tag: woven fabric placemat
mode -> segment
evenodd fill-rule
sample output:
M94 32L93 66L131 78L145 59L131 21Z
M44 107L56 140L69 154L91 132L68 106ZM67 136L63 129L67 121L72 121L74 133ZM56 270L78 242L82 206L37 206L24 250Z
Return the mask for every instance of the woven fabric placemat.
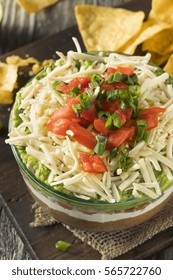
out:
M125 253L146 241L150 239L155 235L173 226L173 203L169 203L169 205L151 219L150 220L132 228L124 230L118 230L110 233L104 232L96 232L74 229L68 226L64 225L65 227L81 240L86 243L99 252L104 260L108 260L113 259ZM51 225L58 222L53 218L42 208L36 203L33 206L35 220L31 224L32 227L45 226Z

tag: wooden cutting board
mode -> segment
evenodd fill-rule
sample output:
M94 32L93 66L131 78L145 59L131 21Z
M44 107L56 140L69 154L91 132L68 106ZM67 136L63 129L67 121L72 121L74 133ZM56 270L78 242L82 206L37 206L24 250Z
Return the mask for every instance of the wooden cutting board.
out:
M0 199L0 210L4 210L6 214L14 226L25 247L26 251L29 255L31 259L86 259L100 259L100 254L89 246L78 239L69 231L60 224L56 224L52 226L33 228L29 225L33 220L33 213L31 209L34 202L27 190L18 169L18 167L13 157L10 147L3 142L7 138L8 128L8 121L10 109L11 106L4 106L0 105L0 118L4 122L4 127L0 135L0 190L1 194ZM27 55L35 57L41 61L50 58L56 58L56 49L65 53L71 49L75 49L74 45L71 39L74 35L79 41L84 51L85 49L81 38L77 26L72 26L72 27L59 33L32 43L7 54L0 58L1 61L5 61L6 56L13 55L18 55L23 58ZM173 227L157 235L141 245L122 256L118 259L142 259L151 257L165 248L173 244ZM144 10L147 15L150 8L150 1L141 0L141 1L137 0L127 5L124 7L134 10ZM72 243L71 247L66 251L62 252L55 249L55 244L58 240L62 240ZM25 72L20 79L21 87L28 78L27 74ZM10 238L10 234L8 231L8 238Z

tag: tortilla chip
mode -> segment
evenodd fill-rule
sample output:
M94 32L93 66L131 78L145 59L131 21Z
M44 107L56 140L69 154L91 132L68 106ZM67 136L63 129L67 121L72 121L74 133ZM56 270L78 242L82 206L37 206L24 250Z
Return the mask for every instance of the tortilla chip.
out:
M173 75L173 54L171 54L166 64L163 69L165 70L163 71L165 71L171 75Z
M170 25L166 23L162 22L159 22L153 19L151 19L143 23L142 30L136 34L133 38L126 43L122 48L118 49L119 52L123 52L129 54L134 54L135 51L138 45L139 45L148 39L151 38L158 33L163 30L167 28L167 29L170 28Z
M159 53L150 52L151 54L151 63L152 61L155 65L159 66L163 66L161 65L165 64L168 59L170 55L171 54L167 54L163 56L158 54Z
M29 64L33 64L38 63L40 62L36 59L32 57L30 57L23 59L18 56L12 55L14 56L10 56L6 58L6 63L10 65L14 65L18 67L28 66Z
M143 43L142 48L143 51L150 50L153 52L155 52L161 55L165 55L169 53L173 52L173 28L166 29L160 32L151 38L147 40Z
M28 12L30 13L39 11L40 10L54 4L60 0L17 0L18 4Z
M129 41L141 28L144 17L144 13L142 11L134 12L125 9L100 6L90 5L76 5L75 8L75 14L80 33L81 33L87 51L98 50L102 50L115 51L122 47L125 43Z
M12 103L13 99L12 92L14 88L15 84L17 80L17 67L13 65L8 65L5 63L0 62L0 78L1 76L0 83L0 103L3 104L8 104Z
M156 19L170 24L173 25L173 1L171 0L152 0L152 7L151 11L149 15L149 18L154 18Z

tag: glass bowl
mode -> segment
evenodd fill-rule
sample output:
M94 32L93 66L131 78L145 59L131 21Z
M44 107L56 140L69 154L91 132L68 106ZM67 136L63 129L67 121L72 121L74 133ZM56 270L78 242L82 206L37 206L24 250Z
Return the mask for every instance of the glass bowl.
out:
M37 178L32 171L24 163L20 155L20 152L17 146L12 146L12 151L18 165L23 178L28 189L35 201L49 213L53 217L57 220L69 226L84 230L88 230L100 232L102 231L109 232L129 228L137 225L147 220L152 217L162 209L167 204L173 193L173 184L169 185L169 188L164 189L161 196L154 200L144 195L137 198L131 196L124 201L111 203L106 201L100 201L92 199L90 200L86 200L64 192L55 189ZM9 127L12 127L12 112L9 122Z
M94 200L88 201L64 193L56 190L38 179L26 166L23 162L16 146L12 146L12 151L17 162L23 178L28 189L35 201L42 207L53 217L57 220L67 225L84 230L100 231L111 232L117 230L129 228L139 224L149 219L157 213L166 205L172 194L173 190L173 185L168 188L159 198L151 202L149 201L147 197L137 198L131 198L125 202L111 203L103 201L98 201Z

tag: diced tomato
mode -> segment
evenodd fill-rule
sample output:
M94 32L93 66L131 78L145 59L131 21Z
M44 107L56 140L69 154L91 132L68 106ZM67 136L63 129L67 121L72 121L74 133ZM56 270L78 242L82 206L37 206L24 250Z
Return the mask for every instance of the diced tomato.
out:
M92 109L86 110L83 109L80 117L81 120L81 124L87 126L89 126L92 122L93 124L93 122L97 115L97 113L94 103L93 105L92 103L91 108Z
M131 119L133 111L131 108L125 108L127 109L123 110L123 114L124 113L126 117L126 121L129 121Z
M77 121L77 117L75 113L72 108L73 107L71 107L68 105L67 105L63 107L54 111L51 116L48 122L49 123L57 121L59 119L66 119L73 120L73 119Z
M132 131L131 128L127 127L121 127L120 129L116 130L116 131L109 134L108 141L108 149L112 149L119 146L127 140L130 136Z
M150 130L157 127L158 125L158 116L154 114L153 115L149 114L148 115L146 114L147 115L142 115L138 117L138 119L145 120L147 123L147 127L143 128L146 130Z
M96 145L96 140L92 133L91 132L80 125L76 123L72 122L72 124L71 124L69 129L74 133L73 138L81 144L90 149L94 149L95 143Z
M107 100L102 103L102 109L103 107L104 111L107 111L112 114L112 112L113 114L115 110L120 108L121 102L121 100L119 99L116 100L111 102L108 102Z
M155 107L149 107L151 108L142 109L141 113L138 118L138 119L142 120L146 120L147 124L147 128L146 126L145 130L150 130L157 127L158 125L158 118L161 114L165 112L166 110L165 108Z
M94 173L103 173L108 171L106 166L102 160L98 155L90 155L82 153L80 153L80 158L82 165L83 169L85 172Z
M91 82L91 79L88 77L78 77L80 78L75 78L72 80L67 84L63 83L63 82L59 85L57 86L57 90L61 91L66 94L69 94L72 90L74 87L78 87L80 84L81 90L83 93L83 89L87 88L89 83Z
M89 77L77 77L79 78L74 78L74 79L70 81L69 85L73 87L78 86L79 86L80 84L81 88L85 88L89 86L87 85L91 82L91 78Z
M97 113L94 102L91 106L91 109L87 110L85 110L83 109L80 116L79 121L82 125L87 126L91 124L91 122L92 124L95 118L96 118ZM69 98L67 99L67 103L72 109L72 105L75 104L80 104L80 102L78 96L73 98Z
M69 94L70 93L72 89L69 85L70 84L65 84L63 81L61 84L56 87L56 90L60 91L66 94Z
M78 96L74 97L71 97L67 98L66 103L68 105L71 107L73 104L79 104L80 102Z
M126 74L130 76L133 75L134 71L134 68L132 67L120 67L120 66L116 68L111 68L111 67L106 70L105 75L106 79L110 74L117 72L121 72L122 74Z
M104 121L100 119L95 119L94 122L94 127L96 130L97 131L105 135L108 135L109 133L109 129L105 127L105 121Z
M153 114L158 116L165 112L167 110L165 108L157 107L149 107L151 108L142 109L140 116L143 115L141 116L146 115L150 114L153 115Z
M67 119L57 119L57 120L53 122L54 121L48 121L47 126L48 130L58 135L65 136L66 136L66 131L69 130L70 126L72 122L73 121L71 121Z
M105 101L102 105L102 106L104 110L109 112L110 114L114 114L112 113L117 112L118 115L122 123L122 125L126 123L125 122L131 118L132 112L132 110L127 108L126 110L122 110L120 107L121 101L117 99L118 100L116 100L112 102Z
M66 133L67 130L71 130L72 131L74 135L72 137L81 144L90 149L94 149L95 143L96 145L96 140L95 138L90 131L82 127L82 126L75 122L67 119L59 119L54 122L52 121L53 122L48 121L47 126L49 131L50 131L58 135L64 136L68 135Z
M136 120L130 120L126 122L125 127L127 127L131 128L131 132L129 136L126 140L128 143L132 143L134 142L136 138L137 132L138 128L137 130L137 125Z
M105 81L101 86L101 90L105 90L110 91L118 89L127 90L128 90L128 85L127 85L121 81L119 82L117 82L113 84L107 84Z
M133 75L134 71L134 68L132 67L125 67L119 66L118 68L117 66L117 71L123 73L121 74L125 74L129 76Z

